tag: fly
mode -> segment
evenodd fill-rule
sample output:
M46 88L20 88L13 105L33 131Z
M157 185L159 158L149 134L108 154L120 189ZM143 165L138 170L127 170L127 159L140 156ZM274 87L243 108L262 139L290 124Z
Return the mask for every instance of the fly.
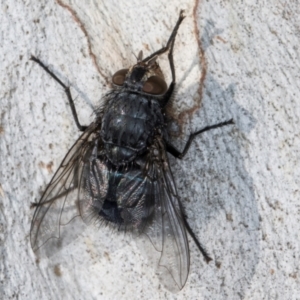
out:
M185 156L194 138L198 135L209 130L233 124L233 119L218 124L206 127L191 134L182 152L172 145L168 136L166 108L174 92L176 81L173 53L175 38L180 25L184 18L182 10L166 45L146 58L140 52L135 65L117 71L112 77L113 88L103 97L103 105L95 111L95 120L88 126L82 126L79 122L70 89L35 56L30 58L39 65L55 80L63 87L67 96L76 125L82 134L66 155L38 203L32 204L35 208L30 234L31 246L36 253L43 252L50 256L74 238L83 225L95 222L108 224L119 230L126 230L138 235L146 235L147 253L157 257L156 265L159 278L166 288L172 291L177 291L183 288L188 276L190 264L190 255L187 235L187 231L208 263L211 259L196 237L187 221L181 202L180 202L169 163L167 153L181 159ZM167 51L172 78L171 85L167 85L157 59Z

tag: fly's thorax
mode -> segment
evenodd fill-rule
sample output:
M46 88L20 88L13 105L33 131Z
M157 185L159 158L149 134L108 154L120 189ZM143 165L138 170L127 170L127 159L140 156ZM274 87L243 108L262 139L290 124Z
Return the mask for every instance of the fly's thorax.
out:
M154 97L147 95L143 95L129 91L125 88L115 90L109 94L108 94L103 112L101 130L101 136L104 143L108 159L115 165L125 164L131 161L139 154L144 152L151 141L156 130L164 125L164 119L159 102Z

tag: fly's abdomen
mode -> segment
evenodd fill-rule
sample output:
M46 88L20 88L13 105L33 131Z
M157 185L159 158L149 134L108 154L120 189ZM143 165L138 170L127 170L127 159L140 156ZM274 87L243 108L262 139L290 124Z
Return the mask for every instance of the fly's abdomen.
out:
M105 145L106 155L111 162L115 165L119 165L127 163L133 160L137 155L145 150L157 127L163 124L163 116L156 100L152 100L137 94L133 94L129 92L125 92L115 95L108 100L102 120L101 136Z

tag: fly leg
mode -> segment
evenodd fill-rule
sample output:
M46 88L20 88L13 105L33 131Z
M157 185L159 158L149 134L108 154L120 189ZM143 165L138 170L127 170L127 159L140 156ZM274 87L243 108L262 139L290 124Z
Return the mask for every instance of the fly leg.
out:
M208 126L202 129L191 134L190 135L188 140L185 146L183 151L181 152L174 146L171 144L167 142L166 145L166 150L176 158L182 159L186 154L188 151L190 147L192 142L196 136L202 133L210 130L228 125L234 124L233 118L228 121L223 122L210 126Z
M172 80L169 87L162 100L161 101L161 106L164 107L168 102L174 90L176 82L175 67L174 68L173 54L173 50L176 36L180 25L184 18L185 18L183 9L181 10L176 24L170 36L166 46L155 52L143 60L143 62L146 62L152 59L153 57L158 56L168 51L169 51L168 55L169 63L171 71L172 76Z
M52 198L48 200L43 202L44 203L35 202L31 202L30 208L33 209L33 208L45 205L51 203L57 199L59 199L59 198L67 196L69 193L78 188L79 187L75 186L73 187L72 187L63 192Z
M209 263L212 259L208 254L201 244L200 243L197 238L195 234L191 228L187 220L187 216L186 218L185 214L183 218L185 226L188 232L194 241L199 250L202 254L206 262Z
M46 201L40 202L31 202L30 208L32 209L38 207L45 205L51 204L54 201L58 199L63 197L67 197L68 194L75 190L79 188L79 179L77 175L78 173L78 166L75 166L74 173L74 177L72 181L72 185L67 188L62 192ZM44 196L43 194L42 198L43 200L43 196Z
M171 44L171 47L169 52L168 55L169 62L172 76L172 80L168 89L164 95L162 100L161 101L161 107L165 107L172 95L176 84L176 77L174 64L173 57L173 51L175 39L175 35L174 38Z
M231 118L231 120L220 123L210 126L208 126L202 129L191 134L185 146L183 151L181 152L177 149L172 144L168 143L166 143L166 150L175 157L178 158L182 159L188 151L192 142L196 136L206 131L217 128L232 124L234 124L233 120ZM208 263L212 260L206 251L198 240L195 234L189 224L187 220L187 216L183 213L182 215L185 226L186 229L194 241L199 250L202 254L203 255L206 262Z
M39 59L33 56L32 55L30 59L37 63L39 65L56 81L62 86L68 98L72 113L73 117L77 127L78 127L79 131L83 131L82 132L86 130L87 126L82 126L79 122L78 117L74 103L74 101L71 95L70 91L70 87L65 85L53 72L49 70L49 68L42 63Z
M175 38L179 27L181 23L185 17L183 13L185 12L182 10L181 10L176 24L170 36L166 46L160 49L153 53L149 56L142 60L142 62L146 62L152 59L153 57L158 56L166 52L171 49L172 45L173 43L174 45ZM174 66L173 67L174 69Z

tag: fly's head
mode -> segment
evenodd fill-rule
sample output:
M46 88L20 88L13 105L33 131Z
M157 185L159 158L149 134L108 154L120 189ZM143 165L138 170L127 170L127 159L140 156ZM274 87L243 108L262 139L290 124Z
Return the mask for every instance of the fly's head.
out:
M137 63L128 69L122 69L118 71L113 75L112 80L114 85L122 87L130 91L153 95L158 96L165 94L168 88L166 83L162 72L157 62L156 63L157 56L147 59L142 60L142 51L140 51L137 59Z

